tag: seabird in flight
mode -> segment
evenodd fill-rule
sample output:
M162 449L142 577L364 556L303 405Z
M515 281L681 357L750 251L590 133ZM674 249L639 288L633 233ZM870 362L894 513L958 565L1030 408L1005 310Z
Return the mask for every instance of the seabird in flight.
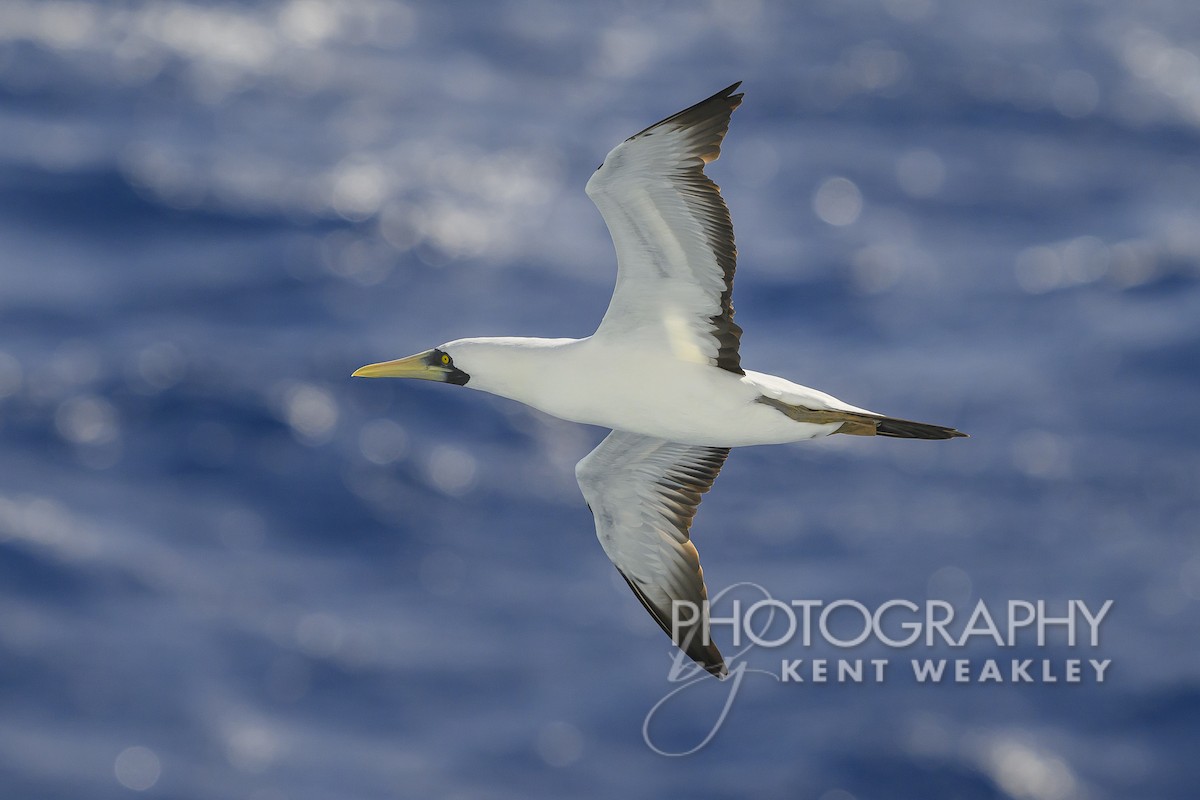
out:
M793 442L834 434L942 440L966 435L952 428L897 419L847 404L827 394L775 376L743 369L739 354L740 327L735 323L731 297L736 255L730 215L717 187L705 174L703 166L717 158L733 112L742 101L738 83L634 135L612 149L585 186L611 233L617 256L617 286L596 333L583 339L466 338L409 357L361 367L354 376L412 378L452 383L513 399L562 419L613 429L603 442L575 467L603 549L654 620L671 636L673 601L687 601L707 611L704 575L688 532L703 493L708 492L732 447ZM710 673L722 677L727 670L720 652L707 638L706 615L678 629L672 641Z

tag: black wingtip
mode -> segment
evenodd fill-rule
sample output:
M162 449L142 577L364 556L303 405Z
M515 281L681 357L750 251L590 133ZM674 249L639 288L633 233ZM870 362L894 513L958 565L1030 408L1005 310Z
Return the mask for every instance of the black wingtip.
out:
M717 99L726 99L733 102L735 108L740 105L741 101L744 96L744 92L732 93L741 86L742 82L739 80L709 98L705 102Z
M691 641L685 641L684 646L681 647L686 655L702 667L707 672L717 678L722 680L729 674L723 657L718 648L712 642L693 647ZM699 632L695 629L693 635Z
M648 134L661 125L683 120L702 111L709 112L709 105L719 101L726 101L726 106L729 114L740 106L743 94L730 94L740 86L742 82L738 81L709 97L679 112L657 122L629 137L626 141L631 141ZM725 123L716 139L719 148L720 141L723 137L728 124L728 117L726 117Z
M701 628L693 627L686 633L682 642L672 642L690 658L718 679L723 679L728 673L723 656L713 642L697 641ZM664 615L657 610L642 590L618 567L618 572L633 592L636 598L665 633L671 638L671 630Z

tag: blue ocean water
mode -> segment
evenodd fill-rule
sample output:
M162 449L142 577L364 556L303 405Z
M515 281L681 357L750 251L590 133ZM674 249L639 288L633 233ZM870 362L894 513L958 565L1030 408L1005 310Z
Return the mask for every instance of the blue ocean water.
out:
M1200 420L1200 13L1187 1L818 0L814 2L410 3L370 0L49 2L0 3L0 795L6 798L478 798L679 796L789 798L1192 798L1200 727ZM849 438L734 452L693 528L711 590L751 580L780 598L952 600L960 607L1019 599L1114 601L1099 648L1020 650L1021 658L1110 658L1103 685L919 685L899 671L881 684L784 684L761 675L688 686L650 717L651 744L679 752L718 732L690 757L657 755L642 737L648 712L671 691L671 648L601 553L571 468L605 433L555 420L506 401L446 386L348 379L353 368L471 335L587 336L603 313L613 278L611 243L582 186L614 143L739 79L747 95L712 174L731 206L740 251L735 300L745 363L896 416L959 426L970 440L921 442ZM968 657L1010 659L1015 652L972 642Z

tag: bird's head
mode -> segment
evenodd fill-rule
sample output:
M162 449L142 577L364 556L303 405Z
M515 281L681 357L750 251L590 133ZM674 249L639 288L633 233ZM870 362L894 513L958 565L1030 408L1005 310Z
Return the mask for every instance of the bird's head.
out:
M450 343L410 356L395 360L366 365L351 374L355 377L382 378L405 378L438 381L462 386L467 384L472 376L457 365L455 356L460 355L457 343Z
M512 337L482 337L459 339L406 358L364 366L352 374L358 377L380 377L413 378L455 384L513 399L535 406L538 397L548 383L553 383L560 378L554 354L577 340Z

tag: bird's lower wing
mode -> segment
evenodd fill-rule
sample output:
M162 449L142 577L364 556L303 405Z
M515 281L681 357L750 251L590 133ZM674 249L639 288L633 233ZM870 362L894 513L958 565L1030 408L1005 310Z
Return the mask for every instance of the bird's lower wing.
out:
M690 542L689 529L703 494L710 489L730 449L689 445L615 430L575 468L581 490L594 516L597 533L602 547L648 612L683 651L713 675L723 676L727 670L719 650L710 642L704 641L707 593L696 547ZM672 637L673 605L682 600L692 606L680 609L678 631Z

